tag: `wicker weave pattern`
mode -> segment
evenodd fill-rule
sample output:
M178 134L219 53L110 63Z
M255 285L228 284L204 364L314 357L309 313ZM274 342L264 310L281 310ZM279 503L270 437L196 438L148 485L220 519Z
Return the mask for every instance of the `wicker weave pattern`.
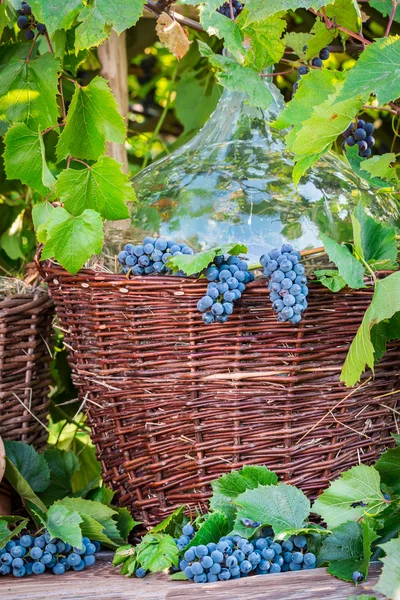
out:
M49 364L51 359L49 347L53 312L53 303L46 292L38 289L34 292L25 294L17 294L0 301L0 435L6 440L15 440L33 444L37 447L43 446L47 438L47 432L31 413L35 414L38 419L45 422L49 404L48 395L51 381Z
M339 374L351 340L355 334L372 294L372 290L345 291L335 295L319 285L311 285L309 309L303 322L297 327L278 323L272 313L264 281L251 283L227 324L204 326L195 305L207 285L203 282L175 277L137 277L133 279L86 270L73 277L55 266L45 266L46 273L63 327L69 330L67 342L74 348L70 356L75 382L86 405L105 479L118 493L120 503L133 508L134 516L148 523L161 519L177 505L184 503L202 508L209 495L208 482L223 473L246 464L264 464L278 472L284 481L297 484L312 497L326 486L331 478L360 460L373 461L390 442L390 432L395 431L393 408L397 405L396 394L380 398L384 394L398 388L400 345L391 343L386 356L376 370L375 377L353 391L339 384Z

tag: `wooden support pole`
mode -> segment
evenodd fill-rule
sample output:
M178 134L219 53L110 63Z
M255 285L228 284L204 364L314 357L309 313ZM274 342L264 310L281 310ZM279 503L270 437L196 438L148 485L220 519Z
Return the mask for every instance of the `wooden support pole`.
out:
M126 35L124 31L119 37L116 32L112 31L110 37L98 49L98 54L101 65L101 74L109 83L111 89L117 101L120 113L126 122L128 111L128 85L127 81L128 71L128 66L126 46ZM108 154L122 164L124 172L128 173L128 162L126 149L124 145L112 142L108 144Z

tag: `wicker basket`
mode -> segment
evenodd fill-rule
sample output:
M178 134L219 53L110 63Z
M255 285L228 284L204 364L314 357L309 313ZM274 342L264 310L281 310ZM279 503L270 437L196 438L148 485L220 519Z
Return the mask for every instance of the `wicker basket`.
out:
M32 444L37 448L44 445L48 435L42 424L46 418L49 402L48 395L51 381L50 374L50 339L53 314L53 304L46 291L41 288L26 288L23 282L1 278L0 301L0 435L6 440L16 440Z
M204 292L207 283L187 278L148 276L128 280L122 276L83 270L73 277L52 263L41 266L50 287L68 344L73 347L70 357L74 381L87 410L105 481L117 491L120 503L131 508L135 517L149 524L159 520L181 503L203 508L210 493L209 482L223 473L247 464L264 464L277 472L284 481L296 484L312 497L318 494L339 472L361 461L374 461L391 440L397 396L385 394L399 388L400 344L390 344L386 355L376 369L375 378L365 377L361 386L349 390L339 383L339 374L346 354L372 296L372 288L335 294L316 284L311 284L309 307L305 318L299 326L278 323L271 310L265 282L257 279L251 284L226 324L205 326L196 309L197 300Z

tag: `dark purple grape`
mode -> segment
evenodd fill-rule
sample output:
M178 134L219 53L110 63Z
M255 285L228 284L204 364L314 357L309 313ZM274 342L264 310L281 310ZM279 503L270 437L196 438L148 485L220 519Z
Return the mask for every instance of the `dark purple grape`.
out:
M360 127L356 129L354 133L354 138L358 141L365 140L365 139L367 136L366 132L362 127L361 129Z
M366 151L368 147L367 143L363 140L359 141L358 140L357 144L360 152L364 152Z
M354 128L352 122L347 129L342 134L344 138L348 138L350 136L354 133Z
M35 36L34 32L30 30L24 32L24 35L27 40L33 40Z
M318 57L319 58L314 58L312 61L312 65L315 67L322 67L323 63L321 59Z
M375 144L375 140L373 136L369 135L368 135L365 140L369 148L373 148L371 147Z
M37 25L37 29L39 33L39 34L43 34L46 33L47 30L45 25L40 23Z
M358 119L358 127L360 128L364 128L366 123L365 122L364 120L360 119Z
M298 69L298 74L300 75L304 75L308 73L308 68L305 66L300 66Z
M29 26L29 19L27 16L23 15L21 16L19 16L17 20L17 26L22 30L27 29Z
M24 4L22 8L24 14L27 15L31 15L32 13L31 8L28 4Z
M349 137L345 139L344 144L351 147L352 146L356 145L354 144L356 143L354 138L353 137Z
M365 123L363 128L366 132L368 136L372 135L372 134L374 131L374 127L372 123Z
M319 56L319 58L323 60L323 61L328 59L330 56L330 52L328 48L324 48L320 51Z
M368 149L360 153L360 156L364 158L369 158L371 156L371 152L372 152L370 148L366 148Z

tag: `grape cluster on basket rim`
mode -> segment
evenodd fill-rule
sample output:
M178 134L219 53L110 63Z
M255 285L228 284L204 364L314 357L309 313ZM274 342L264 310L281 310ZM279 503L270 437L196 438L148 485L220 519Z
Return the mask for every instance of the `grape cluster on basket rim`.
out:
M290 244L285 244L279 249L274 249L260 257L260 262L263 267L263 274L269 279L268 286L270 293L269 297L271 301L273 310L277 313L279 322L289 322L293 324L297 324L301 322L302 314L308 305L306 297L308 296L307 280L304 266L300 263L301 257L300 253L294 250Z
M273 536L267 536L262 533L260 537L250 541L238 535L220 537L219 543L210 543L191 547L186 550L179 566L184 573L186 578L196 583L202 583L222 581L244 577L253 574L271 574L292 571L313 569L316 565L316 558L315 554L307 550L307 540L305 536L292 536L287 540L279 542L275 541Z
M16 11L19 16L17 19L17 25L19 29L24 30L24 35L27 40L33 40L35 37L34 29L37 29L38 34L44 35L47 31L45 25L41 23L37 23L32 13L31 7L29 5L25 0L23 0L21 4L21 8Z
M100 549L100 544L96 541L92 541L86 537L82 537L82 547L73 547L59 539L53 537L47 532L36 537L28 534L23 535L19 538L11 540L0 551L0 575L6 575L13 574L16 578L31 575L38 575L50 571L57 575L61 575L69 570L80 571L95 564L96 554Z
M118 261L122 268L122 272L128 275L132 274L137 276L153 274L171 274L172 272L166 265L167 261L175 256L184 255L191 255L195 252L185 243L179 244L173 240L168 240L162 237L154 238L149 236L144 238L142 244L135 245L128 242L118 256ZM177 274L185 274L178 272Z
M222 323L226 322L234 310L234 304L242 295L246 289L246 284L254 280L254 274L248 270L248 265L246 261L237 256L232 256L216 255L212 264L206 269L205 276L209 282L206 293L197 303L198 310L203 313L202 318L203 322L208 325L215 322Z

